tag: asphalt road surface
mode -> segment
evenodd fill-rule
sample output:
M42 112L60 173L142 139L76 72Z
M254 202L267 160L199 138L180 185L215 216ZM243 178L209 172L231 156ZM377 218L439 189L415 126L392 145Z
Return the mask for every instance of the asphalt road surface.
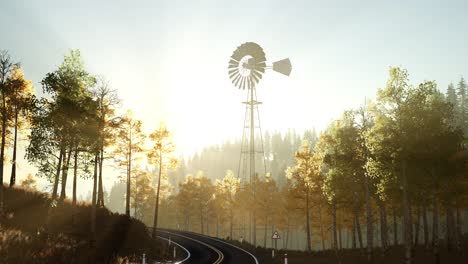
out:
M226 242L215 238L209 237L194 233L164 229L158 230L158 236L162 239L169 240L177 246L177 260L180 261L175 263L187 264L191 263L204 264L228 264L233 263L250 264L259 264L257 258L250 253Z

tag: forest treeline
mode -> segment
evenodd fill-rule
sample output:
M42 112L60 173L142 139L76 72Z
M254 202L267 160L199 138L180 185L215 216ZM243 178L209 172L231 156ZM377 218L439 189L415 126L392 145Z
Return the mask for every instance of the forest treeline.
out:
M425 81L416 85L411 84L406 70L392 66L385 87L377 91L376 101L368 101L360 107L346 111L319 134L312 130L300 135L292 130L285 135L274 133L264 135L267 174L260 170L252 182L242 181L238 169L240 142L236 141L207 148L186 161L174 157L175 148L169 131L162 125L148 136L142 130L143 123L128 112L123 114L117 94L104 78L87 72L79 51L75 50L66 55L61 65L42 79L43 97L36 96L17 63L5 52L0 52L0 77L2 137L0 148L0 181L4 179L4 161L11 161L10 187L16 184L16 160L18 131L27 135L26 159L38 168L37 176L47 179L51 184L51 210L67 197L66 186L72 184L71 204L76 205L77 177L93 180L90 238L94 241L96 208L105 206L106 200L111 208L125 205L125 213L140 219L148 225L188 230L231 239L243 239L255 245L271 246L270 237L274 230L280 231L284 248L291 248L294 240L303 239L302 248L308 251L329 249L360 248L371 259L375 248L382 248L383 255L391 245L404 244L406 262L411 263L415 246L425 247L439 257L441 242L450 249L459 251L462 247L463 219L467 201L466 138L468 131L468 90L463 78L455 85L449 85L445 94L440 91L434 81ZM103 166L115 168L113 177L121 176L122 184L116 184L110 191L107 200L103 187ZM3 191L0 187L0 212L4 216Z
M169 183L177 190L177 183L184 181L187 174L194 174L201 169L207 177L213 180L224 177L227 168L231 169L236 175L241 174L239 177L242 179L246 177L243 172L243 168L239 168L241 141L239 138L232 140L228 140L220 144L205 147L185 160L183 156L179 158L179 164L176 170L168 172ZM276 131L272 132L266 131L262 136L256 135L255 142L263 142L263 149L264 153L259 153L256 156L256 163L261 170L260 174L264 174L264 163L266 163L266 169L281 186L286 182L285 173L286 168L294 163L294 154L300 146L303 140L308 140L314 146L318 136L315 129L310 129L300 133L293 129L289 129L284 135Z
M241 182L236 173L240 144L233 148L231 143L206 149L189 161L182 171L188 174L183 182L179 183L177 192L167 196L162 205L164 226L194 231L216 236L234 239L245 239L253 244L272 247L271 234L278 229L282 235L283 248L291 248L293 236L304 241L301 245L308 251L330 249L339 251L344 248L361 248L370 260L377 247L385 254L392 245L404 244L406 263L412 262L415 247L423 247L433 251L435 258L439 258L441 242L450 250L460 251L467 198L466 137L468 130L468 97L467 85L462 77L456 85L450 84L445 94L440 91L434 81L425 81L416 85L411 85L407 70L392 66L385 87L377 91L376 101L368 101L358 108L345 111L341 117L333 122L315 139L311 130L302 137L289 133L281 138L279 134L266 141L265 150L270 174L258 175L253 183ZM225 172L219 171L227 162L226 152L229 156L230 164ZM252 225L257 227L257 237L253 238ZM250 218L255 211L255 225Z

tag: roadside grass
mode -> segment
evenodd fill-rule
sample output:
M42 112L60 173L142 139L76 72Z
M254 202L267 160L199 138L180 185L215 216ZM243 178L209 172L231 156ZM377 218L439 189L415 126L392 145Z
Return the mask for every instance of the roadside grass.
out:
M403 246L391 246L385 253L379 248L374 249L372 262L368 262L364 250L358 249L342 249L338 251L330 250L308 252L295 250L277 250L275 258L272 258L272 248L255 247L247 242L240 243L239 241L226 241L245 249L255 255L258 259L260 263L283 264L286 253L289 264L307 264L311 263L316 264L361 264L365 263L380 264L385 264L404 263L404 250ZM440 264L458 264L467 263L468 251L468 237L466 234L463 238L462 248L460 252L455 251L455 249L448 250L441 239L440 254ZM427 249L422 246L418 246L414 250L413 264L427 264L436 263L436 260L431 249Z

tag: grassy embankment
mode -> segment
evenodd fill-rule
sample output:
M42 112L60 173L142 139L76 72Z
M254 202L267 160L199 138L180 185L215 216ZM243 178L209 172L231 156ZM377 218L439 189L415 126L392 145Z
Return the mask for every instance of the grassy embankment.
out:
M6 215L0 223L0 263L117 263L125 257L133 261L140 260L144 252L147 260L163 259L167 251L164 243L151 239L144 224L135 219L111 212L105 208L98 208L96 215L96 238L95 243L90 243L91 239L90 227L91 221L91 204L80 203L76 206L72 206L71 202L66 200L51 208L51 199L49 195L35 191L18 188L10 188L4 187Z
M279 264L284 263L284 255L287 254L288 258L288 263L293 264L335 264L339 263L344 264L360 264L364 263L381 264L387 264L404 263L404 250L403 246L391 246L383 256L381 248L375 248L373 255L373 261L367 263L367 258L365 254L365 250L357 249L343 249L336 252L332 250L318 251L314 251L310 253L302 251L284 250L278 250L276 258L272 259L272 249L267 249L260 247L255 248L251 245L245 242L242 244L237 241L228 241L251 252L258 257L260 263ZM443 240L440 241L440 264L458 264L467 263L468 251L468 237L466 233L462 240L462 247L460 253L453 249L449 250ZM417 246L414 251L413 264L428 264L437 262L431 249L425 249L424 246Z

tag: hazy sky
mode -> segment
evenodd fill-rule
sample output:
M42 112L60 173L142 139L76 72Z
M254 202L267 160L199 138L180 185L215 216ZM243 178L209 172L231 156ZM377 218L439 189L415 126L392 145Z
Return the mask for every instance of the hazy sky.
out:
M33 80L37 91L42 89L39 83L46 73L55 70L69 49L80 49L89 71L105 76L123 99L123 108L133 110L135 116L144 120L146 129L153 130L162 120L174 131L176 142L182 152L188 153L205 145L241 136L244 109L241 103L246 93L233 87L227 75L227 62L234 49L243 42L254 41L263 46L269 62L289 57L293 66L291 77L286 77L274 72L267 72L257 87L259 99L264 102L260 110L263 130L284 130L289 128L302 129L314 127L322 129L346 109L359 106L366 97L374 98L377 88L385 86L389 66L394 65L408 69L411 80L415 84L426 79L435 80L443 90L450 81L457 81L461 75L468 73L468 6L465 1L388 1L265 1L154 1L62 1L16 1L0 0L0 49L7 49L15 59L21 61L27 77Z

